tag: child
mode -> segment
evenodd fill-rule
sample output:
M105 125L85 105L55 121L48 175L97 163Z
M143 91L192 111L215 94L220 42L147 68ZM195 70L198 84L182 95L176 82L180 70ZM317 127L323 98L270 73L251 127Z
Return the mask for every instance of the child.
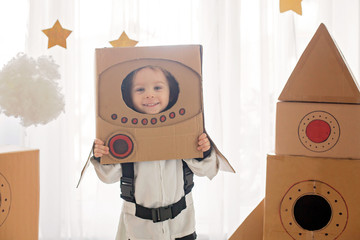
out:
M192 178L192 172L199 176L207 176L210 180L217 174L219 162L206 134L202 133L198 138L198 150L203 152L205 158L189 159L179 159L156 161L150 161L131 163L132 169L128 167L126 163L122 164L101 165L98 160L104 155L110 153L108 148L100 139L95 139L94 150L94 156L91 161L99 178L106 183L113 183L121 180L122 188L122 197L126 200L123 204L116 240L141 240L145 239L160 240L191 240L196 239L194 210L191 189L193 185ZM179 90L177 82L169 72L159 67L147 66L130 73L123 83L122 89L124 100L128 106L139 112L147 114L157 114L171 108L177 99ZM128 181L128 176L130 171L134 180L133 187L130 191L125 191L132 181Z

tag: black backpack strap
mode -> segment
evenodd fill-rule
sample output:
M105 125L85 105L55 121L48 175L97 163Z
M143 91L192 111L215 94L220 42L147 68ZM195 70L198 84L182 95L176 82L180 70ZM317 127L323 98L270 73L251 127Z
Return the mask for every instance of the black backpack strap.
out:
M136 203L135 202L135 198L134 193L135 195L134 175L134 163L123 163L121 164L122 170L122 176L120 180L120 186L121 192L120 197L127 201Z
M194 175L190 168L188 167L187 163L183 160L182 159L183 167L183 173L184 185L184 189L185 195L189 193L192 189L194 185L193 176Z

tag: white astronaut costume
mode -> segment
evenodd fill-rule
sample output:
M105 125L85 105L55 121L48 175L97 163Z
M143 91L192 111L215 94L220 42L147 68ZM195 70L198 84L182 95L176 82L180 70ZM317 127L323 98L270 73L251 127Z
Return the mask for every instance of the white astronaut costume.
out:
M136 203L147 208L157 208L170 205L178 201L184 196L183 164L181 159L174 160L138 162L134 163L135 197ZM192 194L191 192L185 195L186 207L175 218L156 223L151 220L143 219L135 216L136 207L134 202L123 201L123 207L121 212L116 240L173 240L187 236L195 232L195 217ZM198 176L207 176L210 180L216 175L219 169L219 160L213 148L210 155L201 160L193 159L183 159L187 164L193 173ZM114 183L120 181L122 174L121 164L102 165L92 157L91 161L100 180L106 183Z

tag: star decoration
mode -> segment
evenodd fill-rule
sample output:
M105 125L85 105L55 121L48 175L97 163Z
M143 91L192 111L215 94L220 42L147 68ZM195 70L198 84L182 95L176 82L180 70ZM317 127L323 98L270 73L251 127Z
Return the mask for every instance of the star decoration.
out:
M55 24L54 24L52 28L42 30L42 31L48 38L48 48L50 48L56 45L60 46L66 49L66 41L67 37L71 34L72 31L62 28L62 27L59 21L57 20Z
M302 15L302 11L301 2L303 0L280 0L280 12L282 13L291 10L295 12L300 15Z
M119 39L108 42L114 47L133 47L139 42L134 40L133 40L129 38L125 32L123 31Z

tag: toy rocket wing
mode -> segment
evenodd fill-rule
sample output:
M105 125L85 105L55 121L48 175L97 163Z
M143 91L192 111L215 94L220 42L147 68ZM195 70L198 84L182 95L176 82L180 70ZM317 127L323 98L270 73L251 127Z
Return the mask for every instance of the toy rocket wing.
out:
M86 162L82 170L79 178L78 183L76 187L77 188L78 188L82 180L83 176L84 176L86 171L90 164L90 161L91 155L93 151L94 145L96 143L93 143L92 147L89 154Z
M264 200L262 200L258 205L249 215L240 226L233 234L229 239L230 240L262 240L263 238L263 228L264 206Z
M230 163L217 147L213 140L210 138L209 134L207 134L209 139L211 143L211 145L214 149L219 160L219 167L221 171L230 172L235 173L236 172L233 167L232 167Z

